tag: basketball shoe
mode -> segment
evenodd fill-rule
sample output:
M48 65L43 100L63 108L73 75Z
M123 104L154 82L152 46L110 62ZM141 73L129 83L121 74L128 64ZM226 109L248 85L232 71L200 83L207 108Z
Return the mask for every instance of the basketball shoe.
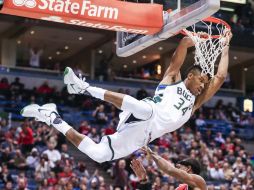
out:
M36 104L32 104L25 107L21 110L21 115L24 117L30 117L35 118L35 120L43 122L50 126L52 124L58 124L62 121L57 111L56 106L55 104L51 103L40 106Z
M70 94L84 94L89 86L90 85L86 82L84 81L86 80L85 77L83 79L82 76L78 77L76 75L71 68L67 67L66 68L64 72L64 82L67 86L67 89Z

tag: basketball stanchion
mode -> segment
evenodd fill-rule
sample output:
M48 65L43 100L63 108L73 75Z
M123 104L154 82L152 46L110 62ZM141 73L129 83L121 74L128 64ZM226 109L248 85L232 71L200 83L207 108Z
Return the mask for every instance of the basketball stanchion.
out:
M133 33L149 35L150 34L154 34L160 31L163 26L163 9L162 5L156 4L148 4L144 3L142 4L112 0L64 0L62 1L54 0L0 0L0 7L2 2L3 6L0 13L13 15L31 18L76 25L101 29Z

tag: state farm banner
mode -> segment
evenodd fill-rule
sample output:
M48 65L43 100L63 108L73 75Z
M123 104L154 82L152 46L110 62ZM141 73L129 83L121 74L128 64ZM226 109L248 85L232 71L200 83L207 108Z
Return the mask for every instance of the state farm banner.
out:
M163 10L162 5L156 4L146 4L126 2L111 0L4 0L4 4L0 13L45 20L88 27L110 30L143 34L154 34L161 30L163 23Z

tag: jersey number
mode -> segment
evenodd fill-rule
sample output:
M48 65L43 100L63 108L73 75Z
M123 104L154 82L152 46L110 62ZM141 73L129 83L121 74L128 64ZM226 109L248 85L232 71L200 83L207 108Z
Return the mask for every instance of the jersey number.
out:
M161 99L162 95L158 95L156 96L152 97L154 98L148 97L143 100L146 100L154 102L155 104L161 102L162 101L162 97Z
M173 106L178 110L182 109L180 110L182 110L182 115L186 115L185 114L188 109L188 107L182 108L185 102L186 101L182 98L180 98L178 103L176 103L178 104Z

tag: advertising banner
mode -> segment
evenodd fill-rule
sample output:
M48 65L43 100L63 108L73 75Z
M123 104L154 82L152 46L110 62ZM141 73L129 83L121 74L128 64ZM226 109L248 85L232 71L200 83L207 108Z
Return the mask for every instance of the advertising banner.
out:
M163 23L163 6L158 4L140 3L135 3L112 0L4 0L3 6L0 12L1 13L31 18L63 23L108 30L118 31L142 34L154 34L161 30Z

